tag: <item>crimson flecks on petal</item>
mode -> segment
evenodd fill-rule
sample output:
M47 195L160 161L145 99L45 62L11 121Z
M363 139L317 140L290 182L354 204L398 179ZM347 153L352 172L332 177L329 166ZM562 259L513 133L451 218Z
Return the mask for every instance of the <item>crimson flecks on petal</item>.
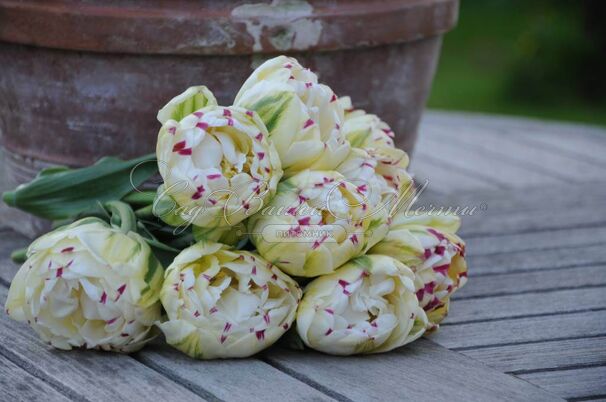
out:
M314 120L313 119L309 119L304 123L303 128L305 129L313 125L314 124Z
M446 239L444 235L436 230L432 228L428 228L427 231L432 234L439 240L441 241Z
M309 225L310 223L311 218L310 216L306 216L306 217L299 219L298 220L298 224L304 226Z
M162 292L162 301L169 319L158 326L164 332L167 343L195 358L206 359L250 356L271 345L283 334L283 324L289 325L294 321L297 305L301 295L301 290L293 280L280 272L269 262L252 253L233 249L218 243L198 242L182 252L168 268ZM191 269L201 273L194 275L196 292L176 294L166 290L167 286L183 272L189 280ZM188 332L181 331L183 321L189 322L195 329ZM218 280L210 282L201 275L206 271ZM252 299L258 300L253 309L245 308L246 303L250 303ZM221 340L225 341L229 334L229 342L225 347L221 347ZM193 307L207 306L193 314ZM239 309L238 313L233 311L234 306ZM193 319L200 314L200 319Z
M305 345L328 354L343 355L386 352L413 341L422 335L425 329L426 314L414 296L414 273L403 264L390 257L382 255L367 255L350 261L332 273L318 277L306 285L304 296L298 308L297 332ZM422 318L418 323L409 318L411 314L416 314Z
M107 351L131 352L139 349L150 339L147 335L154 321L160 320L159 288L163 270L154 258L147 243L134 232L126 234L119 228L100 219L90 217L73 223L45 235L34 241L28 251L28 258L11 285L5 306L13 311L18 307L21 312L21 320L29 322L37 333L55 348L66 350L79 347L96 348ZM111 301L119 284L131 280L141 285L139 289L126 293L118 304ZM137 342L121 339L120 332L128 332L137 338ZM127 331L123 328L126 322L133 319L139 322ZM148 270L151 265L157 267L157 275L149 279ZM48 261L54 261L54 270L47 267ZM78 258L69 258L72 253L77 250ZM122 285L117 292L122 293L127 285Z
M434 271L443 275L446 276L449 268L450 266L450 264L446 264L442 265L433 267L433 269Z
M118 301L120 297L121 297L125 290L127 285L126 284L122 284L117 290L118 295L117 296L115 300L116 301Z
M186 148L186 141L182 140L184 141L182 141L175 143L172 149L173 152L178 152Z

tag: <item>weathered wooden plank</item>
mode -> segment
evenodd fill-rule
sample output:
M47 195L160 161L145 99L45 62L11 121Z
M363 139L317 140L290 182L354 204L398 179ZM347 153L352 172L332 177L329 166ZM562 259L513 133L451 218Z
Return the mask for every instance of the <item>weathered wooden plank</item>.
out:
M429 335L429 339L443 346L451 349L468 348L528 343L542 341L569 339L585 337L606 336L606 310L565 314L500 320L475 323L451 325L445 325L433 334ZM458 303L453 303L454 314L456 314Z
M553 269L589 265L600 265L606 263L606 247L603 245L593 245L573 248L558 248L551 250L545 250L537 252L533 250L514 253L504 253L481 256L470 256L467 260L472 272L469 274L478 276L483 275L491 275L503 273L521 272L548 269ZM606 269L603 274L606 275Z
M299 352L284 350L276 351L267 357L268 361L283 369L321 385L340 394L342 400L369 401L413 400L426 401L444 400L455 401L481 400L486 401L510 399L515 400L554 400L554 396L544 392L538 388L492 369L478 362L422 339L412 344L393 352L375 356L362 356L340 357L321 355L312 351Z
M602 164L606 159L606 132L603 128L577 124L558 123L536 120L504 118L499 116L462 114L449 114L429 112L421 125L421 133L430 128L444 128L450 133L451 143L456 141L460 136L466 136L470 127L485 132L495 133L523 146L528 143L533 144L537 148L586 162ZM453 131L457 135L452 135Z
M462 171L466 171L471 175L496 184L500 187L520 187L525 186L563 183L562 179L553 176L533 169L496 158L484 152L478 152L455 139L448 141L444 138L453 134L445 131L443 127L431 126L422 132L417 146L420 152L435 155L440 158L446 163Z
M553 152L580 160L584 160L599 165L606 166L606 143L598 140L593 136L589 138L568 133L536 131L536 130L531 133L525 133L517 130L507 129L507 134L521 143L531 143L544 148Z
M503 274L473 277L473 266L471 275L472 279L460 290L453 295L453 300L492 296L496 296L520 293L526 293L579 288L583 287L606 286L606 265L587 266L552 270L538 270L534 272L511 274Z
M461 235L468 239L476 237L490 238L516 234L537 232L537 236L541 236L543 232L575 228L606 227L606 211L602 208L606 194L605 185L594 190L583 187L579 193L568 188L558 187L557 191L547 191L543 194L532 189L524 189L524 191L478 191L459 193L452 195L441 196L433 191L422 193L418 201L410 210L414 211L420 207L439 209L456 208L475 208L473 215L466 215L462 217ZM525 194L529 200L523 199Z
M473 322L538 315L562 313L600 309L606 309L606 286L596 288L590 288L550 291L537 293L523 294L458 300L451 305L451 312L445 325L467 322Z
M0 354L0 399L7 401L23 402L38 401L43 402L68 401L71 400L44 382L28 373Z
M468 256L474 256L535 250L547 250L560 247L567 248L599 244L606 244L606 227L593 227L589 228L567 229L541 232L525 233L510 235L483 237L473 237L467 240L466 252Z
M428 127L440 126L455 127L465 127L472 124L483 129L500 132L521 143L532 142L547 149L594 163L599 162L606 162L606 132L603 128L584 125L559 122L553 122L486 115L466 115L430 111L423 120L422 130Z
M475 214L481 219L487 215L506 218L513 214L519 214L528 215L548 209L552 212L551 221L556 216L564 213L568 213L572 210L585 208L593 210L602 206L606 197L606 187L603 181L591 183L583 183L572 188L568 186L542 186L526 187L519 191L487 190L476 190L468 192L460 192L446 196L434 193L430 188L419 197L418 205L432 204L442 206L470 206L483 204L487 205L487 211ZM473 221L474 217L465 217L463 228L470 226L469 219ZM496 230L491 235L496 235L500 232Z
M523 133L529 133L542 132L549 135L558 134L564 135L575 138L582 138L590 142L606 142L606 131L603 127L577 123L546 120L528 117L497 115L483 113L467 112L454 112L429 110L424 113L422 121L422 127L426 124L439 124L452 127L472 125L490 130L514 130Z
M67 356L75 353L74 358L90 360L90 376L95 377L92 373L97 372L97 377L106 370L111 371L112 364L117 367L124 364L122 359L128 359L130 370L139 367L139 371L154 373L163 380L156 383L166 388L166 395L176 395L171 389L170 384L176 385L172 380L180 384L186 384L187 388L203 398L213 400L220 399L253 401L266 399L268 394L275 395L282 395L285 399L294 390L301 399L329 400L330 398L319 391L281 372L257 359L216 362L201 362L187 358L179 352L164 345L151 345L136 355L139 362L127 356L75 351L58 355ZM25 337L14 347L17 351L28 346L29 342L40 343L30 329L13 322L3 315L0 325L0 337L4 330L14 330L13 326L17 326L29 337ZM15 264L5 261L0 266L0 279L9 282L18 268ZM145 388L137 382L136 374L129 390L141 389L143 393L154 392ZM6 289L0 285L0 300L3 304L6 295ZM53 359L58 352L48 351L44 358ZM124 385L119 382L111 386L115 389ZM169 378L162 377L155 372L160 372ZM253 390L250 386L251 382L256 384ZM98 360L98 356L104 356L104 360ZM105 381L114 381L109 376ZM95 384L90 384L91 391ZM17 339L22 336L12 336Z
M488 130L484 128L470 125L454 127L450 126L439 129L437 125L432 127L432 133L437 140L454 143L453 137L456 138L456 143L467 147L472 151L484 153L488 156L523 167L529 170L534 170L558 178L563 181L567 180L577 182L595 180L601 180L606 172L606 168L594 165L584 160L578 160L568 155L561 155L534 144L524 143L508 135L502 130Z
M497 185L472 176L465 171L460 171L444 164L443 161L437 159L426 153L421 151L416 152L411 164L410 171L418 182L428 182L428 189L442 195L463 191L482 189L498 189Z
M228 401L243 401L241 402L274 400L289 401L328 401L333 399L325 394L258 359L233 360L198 361L188 357L165 344L153 344L135 355L138 360L168 376L180 384L187 384L189 389L199 390L200 394L207 393L210 399L218 399Z
M468 237L473 237L549 231L571 228L594 227L601 227L606 225L606 210L592 209L590 214L587 209L580 206L576 209L571 209L563 211L553 210L547 205L542 210L513 212L508 214L493 214L489 204L487 212L481 211L472 216L464 217L461 235Z
M8 356L31 373L35 372L36 376L48 382L62 385L81 397L91 401L147 401L150 395L159 398L169 400L176 398L183 400L200 401L204 399L128 356L123 354L78 350L73 350L68 352L55 350L42 343L31 329L27 325L13 321L5 314L0 314L0 350L3 355ZM0 303L4 305L7 289L0 285Z
M564 398L585 398L593 396L602 396L606 395L606 366L581 368L524 374L517 376Z
M575 366L606 364L606 337L596 337L594 338L585 338L557 341L548 341L540 343L513 345L466 350L460 353L483 362L499 371L519 374L532 370L557 369Z

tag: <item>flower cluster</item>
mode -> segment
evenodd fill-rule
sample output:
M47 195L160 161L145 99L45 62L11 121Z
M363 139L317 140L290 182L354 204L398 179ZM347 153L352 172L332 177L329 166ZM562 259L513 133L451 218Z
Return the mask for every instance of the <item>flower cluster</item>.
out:
M5 311L16 320L28 322L43 340L60 349L81 347L123 352L137 351L159 333L174 348L196 359L248 357L272 345L288 331L288 338L320 352L339 355L386 352L409 343L437 328L448 312L451 295L466 283L465 244L456 234L461 221L454 215L412 215L400 210L402 197L415 186L408 170L409 156L394 145L395 133L378 116L354 109L348 96L340 98L311 71L292 58L280 56L261 64L244 83L231 106L221 106L207 86L193 86L168 102L156 115L161 125L157 139L155 159L147 156L127 162L108 157L89 167L80 169L53 168L4 196L7 204L55 221L60 227L34 241L22 256L23 264L11 284ZM156 171L163 180L159 185L148 181ZM137 188L147 181L147 189Z

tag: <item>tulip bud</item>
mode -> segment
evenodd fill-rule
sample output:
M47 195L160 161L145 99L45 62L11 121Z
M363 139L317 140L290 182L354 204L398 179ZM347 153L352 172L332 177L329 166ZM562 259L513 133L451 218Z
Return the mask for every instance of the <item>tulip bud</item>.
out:
M174 120L178 122L185 117L207 106L214 106L218 105L217 101L213 93L205 86L195 86L189 88L181 94L172 99L162 108L158 111L157 118L160 123L163 124L170 120Z
M179 122L172 120L166 122L160 132L157 145L158 168L165 183L158 189L158 198L154 206L154 213L169 224L176 226L191 224L210 229L234 226L256 212L271 198L282 175L280 161L274 147L267 140L268 135L264 124L255 113L238 107L226 107L210 106L190 114Z
M261 255L287 273L294 276L313 277L329 273L352 258L360 255L387 233L386 217L383 211L374 211L362 189L348 181L336 171L303 171L280 183L276 195L267 206L248 220L249 233L252 241Z
M134 352L154 337L150 331L154 322L160 319L161 313L159 294L162 282L163 270L145 241L137 234L130 231L126 233L96 218L85 218L65 227L58 229L40 237L31 244L27 252L27 259L17 273L11 284L6 304L6 310L10 317L18 321L27 321L42 339L57 348L68 350L75 346L122 352Z
M327 86L319 83L315 74L301 66L295 59L284 56L280 56L269 60L256 69L243 85L236 97L234 104L256 111L265 123L282 162L282 166L287 177L306 169L323 170L332 170L346 158L349 151L349 145L341 132L344 118L342 109L333 91Z
M301 297L301 290L296 282L254 253L232 250L222 244L200 242L182 251L168 268L161 294L161 298L169 320L159 325L170 345L194 358L203 359L248 357L270 346L289 329L295 317L297 305Z
M429 329L433 329L444 319L448 312L450 296L467 282L467 266L464 258L465 244L459 237L454 234L460 224L460 219L453 215L428 215L410 216L400 213L393 219L388 235L369 251L373 253L391 256L412 268L417 277L417 296L421 305L425 310L428 316L430 324Z
M309 347L328 354L344 355L385 352L414 341L424 333L427 322L427 318L415 295L414 275L412 271L401 263L390 257L378 255L366 255L355 259L342 266L333 273L317 278L307 285L297 313L297 331L303 342Z

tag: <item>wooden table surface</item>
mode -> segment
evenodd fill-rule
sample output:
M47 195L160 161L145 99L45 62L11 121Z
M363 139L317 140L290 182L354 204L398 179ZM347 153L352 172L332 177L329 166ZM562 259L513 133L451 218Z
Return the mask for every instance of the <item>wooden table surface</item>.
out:
M606 130L585 126L481 115L427 112L411 169L421 183L427 178L429 185L421 200L422 205L476 207L475 214L464 218L461 234L468 244L469 282L454 298L449 316L438 332L394 352L380 355L342 358L275 348L253 359L203 362L195 361L158 342L131 356L85 351L60 352L45 346L30 329L0 314L0 400L177 401L289 401L294 400L383 401L406 400L456 401L525 400L581 400L606 399ZM10 281L18 267L7 259L11 249L28 244L26 239L7 228L0 230L0 302L4 303Z

